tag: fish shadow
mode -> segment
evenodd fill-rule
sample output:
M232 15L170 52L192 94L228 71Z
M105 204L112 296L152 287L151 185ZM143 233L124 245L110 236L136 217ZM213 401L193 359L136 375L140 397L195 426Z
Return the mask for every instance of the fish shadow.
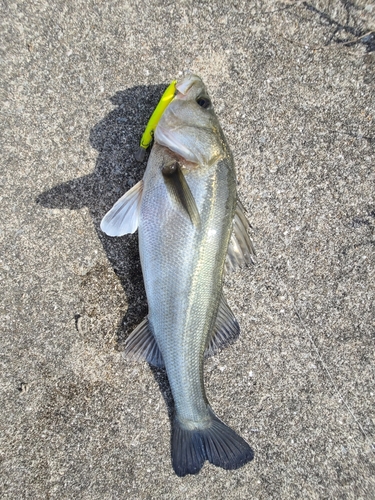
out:
M89 138L91 146L99 152L94 171L90 174L58 185L40 194L35 201L44 208L77 210L87 207L99 240L114 271L118 277L124 290L129 305L126 314L120 321L117 333L117 350L122 351L126 339L134 328L141 322L147 313L147 304L138 249L138 233L113 238L106 235L100 230L100 223L104 215L122 195L143 177L146 161L140 164L135 157L139 149L139 139L150 116L167 85L161 84L149 86L137 86L117 93L109 99L116 107L91 129ZM174 409L173 397L165 370L149 366L166 404L169 418L172 424Z
M123 351L123 345L128 335L147 313L147 304L138 249L138 235L136 234L113 238L106 235L100 230L100 222L104 215L122 195L142 178L146 163L140 163L134 158L139 148L139 139L150 116L167 85L160 84L148 86L142 85L119 91L108 100L116 107L91 129L89 139L91 145L99 152L94 172L58 185L40 194L35 201L42 206L51 209L65 209L76 210L87 207L95 230L109 261L123 288L129 305L125 316L120 321L117 333L117 349Z

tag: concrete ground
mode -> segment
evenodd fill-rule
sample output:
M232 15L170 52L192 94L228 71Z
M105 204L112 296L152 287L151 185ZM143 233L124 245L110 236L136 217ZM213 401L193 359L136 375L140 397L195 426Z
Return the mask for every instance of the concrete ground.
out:
M1 498L6 499L332 499L375 499L375 412L374 323L375 127L375 3L371 1L244 1L215 2L171 0L32 2L6 0L1 3L2 156L1 279ZM166 84L189 68L204 78L236 161L239 193L253 226L258 265L229 275L225 285L228 301L240 322L242 334L235 344L207 361L205 368L207 392L212 405L220 417L245 437L255 450L255 460L237 471L224 471L206 463L200 475L177 478L173 472L170 457L170 426L171 400L165 374L142 363L132 365L121 357L125 338L147 313L135 235L110 240L99 231L99 221L115 200L142 177L145 165L134 161L140 135Z

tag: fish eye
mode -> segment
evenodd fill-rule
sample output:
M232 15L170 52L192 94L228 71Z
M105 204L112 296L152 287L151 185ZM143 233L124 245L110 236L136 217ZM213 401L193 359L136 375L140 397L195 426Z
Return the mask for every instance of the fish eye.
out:
M198 97L196 101L199 106L204 108L205 109L209 108L211 104L211 102L209 98L205 97Z

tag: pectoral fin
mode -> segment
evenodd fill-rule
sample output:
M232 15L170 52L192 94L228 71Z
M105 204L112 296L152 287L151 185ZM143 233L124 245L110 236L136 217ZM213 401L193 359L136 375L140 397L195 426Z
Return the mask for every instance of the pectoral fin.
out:
M188 215L191 221L194 226L199 226L200 222L200 216L193 196L184 175L178 162L174 162L172 164L164 166L162 170L162 174L168 191L172 199L180 209Z
M226 261L226 270L230 271L234 270L238 267L243 267L244 265L255 264L256 258L255 250L251 239L249 236L248 232L251 227L245 215L242 203L238 199L235 213L231 238L229 243Z
M139 222L139 218L142 195L143 187L143 180L141 180L121 197L107 213L101 221L100 227L103 232L110 236L120 236L133 233L137 230Z
M231 344L236 340L240 333L240 327L223 294L222 295L219 307L215 326L205 352L205 357L213 355L223 348Z

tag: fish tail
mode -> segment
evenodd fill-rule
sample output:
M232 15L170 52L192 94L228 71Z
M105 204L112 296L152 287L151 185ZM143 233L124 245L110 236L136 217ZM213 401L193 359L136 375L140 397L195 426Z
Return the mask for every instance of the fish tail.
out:
M177 475L181 477L190 474L197 474L201 469L206 459L214 465L228 470L237 469L253 459L254 453L248 443L233 430L218 419L211 409L209 409L212 418L211 423L208 427L203 428L188 429L182 426L178 419L175 419L172 437L172 457L173 467Z

